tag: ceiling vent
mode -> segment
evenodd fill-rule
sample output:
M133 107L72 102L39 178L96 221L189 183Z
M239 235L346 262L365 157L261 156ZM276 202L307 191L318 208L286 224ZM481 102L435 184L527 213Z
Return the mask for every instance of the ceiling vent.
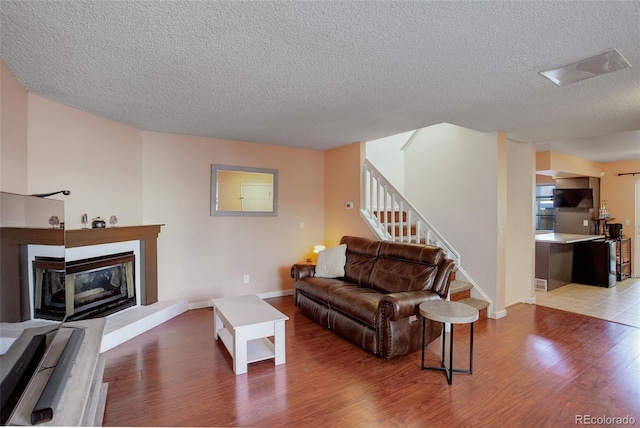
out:
M631 66L629 62L615 49L590 57L562 67L550 70L540 72L540 74L547 78L557 85L562 86L597 76L626 68Z

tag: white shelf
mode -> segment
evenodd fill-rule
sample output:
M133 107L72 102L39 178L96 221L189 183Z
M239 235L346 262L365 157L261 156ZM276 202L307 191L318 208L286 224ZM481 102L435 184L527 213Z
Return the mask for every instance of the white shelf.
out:
M275 346L268 338L259 338L247 342L247 363L251 363L268 359L275 358ZM218 330L219 337L222 341L232 358L235 358L233 344L233 338L229 331L225 328L223 328Z

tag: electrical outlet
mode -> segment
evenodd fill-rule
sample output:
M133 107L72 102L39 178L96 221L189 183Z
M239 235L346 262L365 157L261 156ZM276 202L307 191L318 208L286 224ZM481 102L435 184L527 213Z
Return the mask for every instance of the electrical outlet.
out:
M247 274L246 273L243 277L243 280L244 284L248 284L250 281L250 276Z
M588 227L589 225L589 220L583 220L583 226Z

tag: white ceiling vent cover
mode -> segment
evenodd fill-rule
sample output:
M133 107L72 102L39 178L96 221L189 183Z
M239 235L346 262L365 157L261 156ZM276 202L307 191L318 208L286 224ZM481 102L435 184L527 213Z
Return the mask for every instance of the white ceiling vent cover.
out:
M540 72L540 74L547 78L557 85L561 86L587 79L604 74L630 67L632 65L615 49L590 57L562 67L550 70Z

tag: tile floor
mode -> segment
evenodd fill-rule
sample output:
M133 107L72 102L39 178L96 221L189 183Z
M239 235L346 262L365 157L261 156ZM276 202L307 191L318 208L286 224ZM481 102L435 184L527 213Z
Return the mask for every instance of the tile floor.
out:
M615 287L606 288L572 283L548 292L536 291L536 304L539 305L586 315L640 328L640 278L630 278L621 282L617 282Z

